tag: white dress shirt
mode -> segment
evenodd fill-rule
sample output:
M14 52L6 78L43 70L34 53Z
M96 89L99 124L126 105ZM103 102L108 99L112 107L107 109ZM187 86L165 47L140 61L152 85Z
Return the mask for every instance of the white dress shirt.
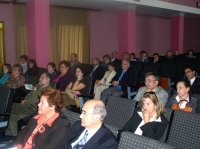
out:
M189 101L189 96L186 100L185 98L186 101L184 101L180 103L179 103L179 107L180 109L184 109L186 106L186 105ZM176 96L176 98L177 102L180 102L180 100L179 96Z
M190 81L190 85L192 86L196 78L196 77L192 78Z

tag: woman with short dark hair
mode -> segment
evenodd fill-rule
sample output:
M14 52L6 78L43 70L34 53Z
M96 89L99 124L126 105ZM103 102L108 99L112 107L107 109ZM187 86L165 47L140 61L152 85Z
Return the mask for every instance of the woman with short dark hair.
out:
M70 128L70 124L66 117L60 113L63 108L65 107L65 103L63 99L63 96L61 92L55 89L48 88L47 90L42 91L39 104L38 105L38 115L32 118L28 124L19 134L16 141L16 145L18 149L33 149L31 148L37 149L41 148L42 149L54 149L61 148L64 144L68 134Z
M12 72L12 68L10 64L6 63L4 65L3 63L3 68L2 73L0 79L0 85L4 85L8 79L10 75Z

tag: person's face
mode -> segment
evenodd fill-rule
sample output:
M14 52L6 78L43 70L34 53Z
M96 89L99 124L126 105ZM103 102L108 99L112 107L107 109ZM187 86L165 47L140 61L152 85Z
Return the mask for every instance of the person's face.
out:
M117 56L117 52L116 51L112 51L111 56L112 58L116 58Z
M42 74L39 79L39 85L44 86L48 86L50 82L50 79L45 75L47 74Z
M111 61L106 57L103 59L105 64L107 64Z
M99 63L97 59L93 59L92 62L93 65L98 65Z
M21 58L20 60L20 64L24 64L26 62L25 59Z
M66 74L67 73L69 68L67 67L63 64L61 64L59 68L61 73L62 74Z
M52 74L54 72L54 68L50 65L47 66L48 73Z
M30 62L29 64L29 68L33 68L34 67L34 63Z
M153 77L155 76L149 75L151 76L147 76L145 79L145 85L148 90L152 90L156 89L158 85L158 81Z
M108 69L111 73L115 68L113 66L109 65L108 68Z
M153 56L154 60L158 60L159 58L159 56L157 55L155 55Z
M185 86L183 82L178 82L177 85L177 93L179 97L182 97L188 94L190 88L188 87L189 88L185 87Z
M73 53L70 57L71 62L76 62L77 60L77 58Z
M38 114L40 114L45 116L49 114L53 111L55 112L55 106L49 106L49 105L47 101L47 96L41 96L40 101L38 104Z
M77 78L82 78L83 76L83 74L80 68L76 68L76 72L75 73Z
M156 112L157 108L157 107L152 101L150 98L145 98L143 102L142 109L144 111L150 114L154 114Z
M123 58L124 59L129 59L129 57L128 53L124 53Z
M127 70L129 67L130 66L128 62L126 61L122 61L122 68L123 70Z
M88 103L86 102L83 107L82 110L82 112L80 116L81 120L81 126L85 127L86 128L93 128L93 127L95 124L97 120L95 117L95 114L93 114L93 105L90 103Z
M9 70L8 70L7 66L4 65L3 68L3 73L8 73Z
M190 80L195 77L195 71L190 70L192 69L186 68L185 71L185 76L186 76L188 80Z
M13 67L12 75L16 77L20 75L21 74L20 70L16 67Z

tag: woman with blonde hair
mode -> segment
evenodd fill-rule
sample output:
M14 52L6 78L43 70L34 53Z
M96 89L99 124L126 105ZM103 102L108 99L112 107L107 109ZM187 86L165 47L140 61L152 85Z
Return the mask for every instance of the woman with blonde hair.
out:
M167 118L163 115L164 109L162 105L160 103L158 97L155 92L146 92L143 96L141 100L141 110L139 110L135 111L132 117L122 129L121 132L124 131L129 131L134 133L135 134L142 135L153 139L160 140L160 139L163 135L168 124L168 122Z

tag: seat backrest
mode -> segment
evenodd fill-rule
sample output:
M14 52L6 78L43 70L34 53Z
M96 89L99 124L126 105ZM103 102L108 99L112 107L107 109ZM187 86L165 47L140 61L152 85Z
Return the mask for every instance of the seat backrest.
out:
M118 149L174 149L176 148L171 145L167 144L160 141L148 138L143 136L137 135L133 133L129 132L123 132L121 135L119 143Z
M172 117L173 111L170 109L166 109L164 114L168 121L169 122L162 137L160 140L164 142L165 142L168 136L169 128L170 128L170 124Z
M168 138L167 142L172 145L176 146L177 148L186 149L199 149L200 147L200 115L192 113L180 111L176 111L175 110L174 115L170 129Z
M122 128L132 116L133 115L136 103L136 101L114 96L110 96L107 103L106 108L107 112L107 116L105 118L105 123L107 123L113 125L117 127Z
M9 114L11 111L12 101L13 93L11 89L4 85L2 86L0 86L0 114L7 114L5 113Z
M168 90L170 89L170 78L162 77L160 77L159 82L159 84L163 89Z
M71 124L72 126L74 122L80 119L80 117L79 119L80 114L73 112L69 110L64 110L62 111L65 116L67 117Z
M159 71L160 65L155 63L146 63L148 64L144 64L142 72L142 79L144 82L145 78L145 74L149 72L151 72L157 75L158 75Z
M117 137L119 128L115 126L108 124L105 123L104 125L111 130L111 132L115 135L113 136Z

